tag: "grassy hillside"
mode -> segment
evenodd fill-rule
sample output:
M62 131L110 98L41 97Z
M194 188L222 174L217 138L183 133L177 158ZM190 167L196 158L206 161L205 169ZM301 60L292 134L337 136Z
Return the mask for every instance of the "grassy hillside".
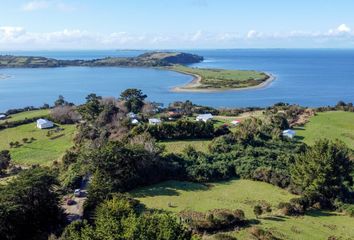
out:
M298 137L302 139L306 143L311 145L318 139L322 138L335 139L339 139L346 143L350 148L354 149L354 112L333 111L327 112L319 113L315 116L311 118L304 128L298 128L296 129Z
M21 120L28 118L28 119L33 118L37 118L42 117L48 115L49 115L50 110L48 109L41 109L43 110L39 110L27 111L11 115L5 120L0 120L0 124L6 122L4 121L11 122Z
M287 201L295 196L282 189L266 183L247 180L234 180L226 182L213 183L207 186L201 184L185 182L169 181L148 187L138 189L132 192L132 195L138 199L149 208L162 209L173 212L179 212L183 210L188 209L199 211L205 211L213 209L222 208L236 209L237 208L244 209L247 219L256 219L252 208L261 201L265 201L271 204L273 209L282 201ZM313 211L302 217L286 217L277 215L276 212L271 215L265 215L261 217L259 227L271 230L275 235L284 239L308 240L317 239L326 239L330 236L334 235L343 237L343 239L354 239L354 222L352 218L334 213L328 212ZM248 229L244 229L238 232L229 232L229 234L237 237L237 239L249 239L249 234Z
M192 140L179 140L173 141L175 140L167 141L162 141L160 144L165 146L166 151L169 153L180 153L189 145L194 147L197 151L201 151L204 152L208 151L208 145L210 144L211 140L206 140L200 139L202 140L194 139Z
M37 129L35 123L31 123L12 128L5 129L0 131L0 149L9 149L14 162L18 164L42 164L46 165L50 164L53 160L57 160L65 151L67 149L73 145L72 141L75 130L75 125L67 125L59 126L65 130L63 130L48 137L47 134L48 130ZM9 143L17 141L22 145L16 148L10 148ZM35 140L29 143L23 143L23 138L32 138L32 136Z
M183 66L177 65L170 68L173 70L193 74L195 74L201 77L200 85L193 86L193 88L200 89L225 89L242 88L256 86L267 80L269 77L268 75L262 72L245 70L234 70L212 69L191 68Z

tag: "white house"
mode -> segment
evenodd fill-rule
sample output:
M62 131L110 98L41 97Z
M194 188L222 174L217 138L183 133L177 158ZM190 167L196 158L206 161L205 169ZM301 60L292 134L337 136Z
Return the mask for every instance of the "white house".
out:
M230 122L232 123L231 124L235 126L239 125L240 124L240 120L234 120Z
M134 125L139 123L140 122L136 119L132 119L131 121L132 125L133 123Z
M210 114L201 114L196 117L196 121L201 121L208 122L206 121L211 120L213 119L213 115L209 113Z
M293 138L295 135L295 131L290 129L286 129L288 130L284 130L282 133L282 134L284 137Z
M149 120L149 124L156 125L161 123L161 120L156 118L152 118L150 119Z
M6 115L4 114L0 114L0 119L5 119L6 117Z
M52 128L54 126L53 122L50 121L46 119L38 119L37 122L37 128L41 129Z
M127 118L128 117L131 119L136 119L137 118L137 114L133 113L134 112L130 112L127 114Z

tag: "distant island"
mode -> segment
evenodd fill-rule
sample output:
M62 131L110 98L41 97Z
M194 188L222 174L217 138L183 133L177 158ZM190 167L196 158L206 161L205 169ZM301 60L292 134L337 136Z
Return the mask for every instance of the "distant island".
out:
M179 52L148 52L135 57L108 57L100 59L86 60L61 60L50 58L34 56L22 56L0 55L0 68L49 68L75 66L98 67L149 67L160 68L174 71L193 76L194 78L191 82L183 86L174 87L171 91L180 92L207 92L233 90L239 90L251 88L257 88L264 87L275 78L271 75L263 72L248 70L233 70L192 68L185 65L202 62L205 59L201 56L194 54Z

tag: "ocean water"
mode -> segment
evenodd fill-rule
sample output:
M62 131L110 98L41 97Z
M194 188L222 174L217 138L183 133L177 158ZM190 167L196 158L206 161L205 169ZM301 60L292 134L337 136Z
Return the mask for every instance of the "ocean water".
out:
M145 68L85 67L74 67L43 69L0 69L0 75L10 76L4 79L0 78L0 111L4 111L10 108L22 107L30 105L40 106L44 103L52 104L59 95L63 95L67 100L76 103L83 103L86 95L93 92L103 96L111 96L118 97L121 91L127 88L138 88L148 95L150 100L166 104L178 100L190 100L196 103L210 106L221 107L268 106L278 102L285 102L315 107L319 106L334 105L340 100L348 102L354 102L354 50L312 49L234 49L230 50L183 50L205 56L205 61L191 66L198 67L211 67L215 68L259 70L271 73L276 76L276 80L265 88L239 91L231 91L215 93L174 93L169 91L173 86L182 85L193 79L189 76L169 71ZM115 51L53 51L19 52L0 52L0 54L30 55L41 56L63 59L92 59L110 56L137 56L145 51Z

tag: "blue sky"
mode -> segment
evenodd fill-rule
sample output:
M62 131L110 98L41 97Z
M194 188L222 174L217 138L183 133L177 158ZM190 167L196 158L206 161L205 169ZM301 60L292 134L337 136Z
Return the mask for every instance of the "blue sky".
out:
M294 1L274 0L146 0L12 0L2 0L0 11L0 49L5 50L52 49L105 49L130 48L260 48L354 48L354 0L298 0Z

